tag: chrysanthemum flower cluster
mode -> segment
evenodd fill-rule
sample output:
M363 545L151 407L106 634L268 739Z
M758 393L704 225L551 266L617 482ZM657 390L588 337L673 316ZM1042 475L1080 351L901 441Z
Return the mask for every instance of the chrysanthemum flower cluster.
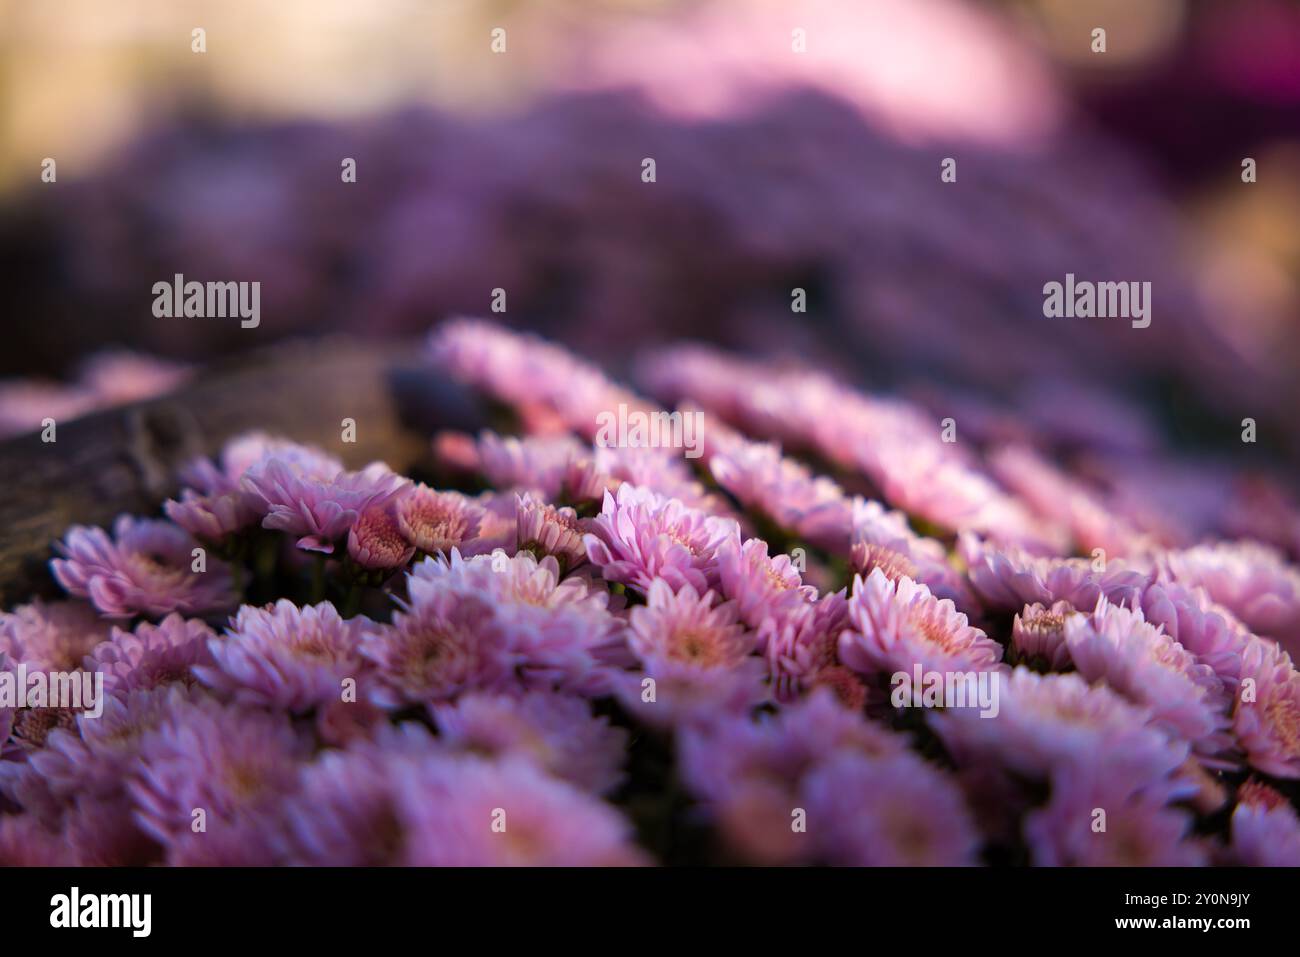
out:
M0 618L0 669L103 674L102 709L21 706L0 710L0 863L43 864L611 865L697 863L896 865L1300 863L1300 670L1300 575L1281 552L1256 542L1184 542L1030 446L975 447L942 441L937 424L912 404L860 392L819 373L776 368L690 347L665 352L641 368L645 399L559 347L479 321L452 320L432 335L433 365L499 404L514 430L431 436L431 473L406 477L379 463L352 470L328 451L257 433L232 439L215 460L191 463L160 516L121 516L110 529L72 527L55 546L50 570L67 597L19 605ZM619 406L643 414L702 414L704 446L697 460L671 448L600 446L597 417ZM923 694L915 676L957 676L998 692L993 708Z

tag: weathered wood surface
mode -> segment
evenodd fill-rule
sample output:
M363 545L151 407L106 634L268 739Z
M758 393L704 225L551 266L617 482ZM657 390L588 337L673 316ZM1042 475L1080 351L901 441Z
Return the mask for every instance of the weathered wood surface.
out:
M176 492L175 469L196 455L215 453L227 438L256 428L323 447L355 468L378 459L403 472L428 459L430 433L439 428L475 429L484 422L480 408L467 392L439 375L423 361L418 343L370 342L335 337L282 345L211 366L179 390L159 399L122 406L58 424L56 442L45 443L38 432L0 442L0 607L7 608L29 595L58 592L46 568L53 542L72 524L108 525L118 513L155 514L162 500ZM356 443L343 443L342 419L356 420Z

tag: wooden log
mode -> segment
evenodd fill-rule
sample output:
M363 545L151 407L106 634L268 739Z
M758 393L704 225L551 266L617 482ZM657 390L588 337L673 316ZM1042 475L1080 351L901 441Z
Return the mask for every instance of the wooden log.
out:
M71 524L109 525L119 513L154 515L164 499L176 493L176 468L197 455L213 455L230 436L257 429L321 447L339 456L351 468L380 460L405 473L429 461L429 437L437 428L477 429L487 421L480 403L466 390L438 374L423 360L418 343L376 342L330 337L280 345L209 366L178 391L156 399L114 408L57 424L56 441L44 442L39 432L0 442L0 607L6 608L34 594L51 595L59 592L47 568L53 544ZM355 420L355 442L343 442L343 419Z

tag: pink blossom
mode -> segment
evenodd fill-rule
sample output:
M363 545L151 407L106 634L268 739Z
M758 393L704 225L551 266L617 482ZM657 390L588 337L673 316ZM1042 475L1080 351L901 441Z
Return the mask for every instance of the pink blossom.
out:
M589 559L607 580L627 584L645 593L655 579L662 578L674 589L689 585L701 593L719 585L718 551L725 542L739 540L739 527L732 520L709 515L648 491L624 483L616 496L606 493L601 514L594 519L589 533L584 538Z
M795 612L797 608L813 603L817 597L817 588L804 585L798 570L787 555L768 556L768 544L760 539L750 539L741 544L737 539L725 541L718 552L718 570L723 595L735 603L739 619L752 628L757 628L767 619L781 619Z
M1290 779L1300 778L1300 676L1289 657L1276 643L1266 639L1254 638L1242 653L1241 682L1237 690L1232 729L1251 766L1275 777Z
M710 460L710 470L720 485L735 496L744 506L762 512L782 529L816 546L840 553L848 551L848 530L851 524L851 503L841 488L828 478L817 476L801 464L782 456L777 445L738 441L729 447L715 453Z
M481 756L499 757L521 756L535 763L539 768L580 788L596 793L608 793L620 784L628 732L592 715L589 705L582 699L552 692L526 692L520 695L466 694L452 704L436 704L431 708L441 741L452 749Z
M908 751L881 760L845 753L812 770L802 787L811 829L825 861L848 866L958 866L976 864L981 839L959 790L949 777Z
M1173 777L1189 756L1188 743L1174 739L1150 724L1151 712L1131 704L1103 685L1091 686L1078 675L1037 675L1021 666L1000 681L999 708L996 718L982 718L976 709L947 709L931 713L928 720L960 767L991 765L1025 777L1055 780L1068 773L1080 781L1104 778L1124 794L1146 792L1163 801L1188 793L1188 787Z
M562 574L587 562L582 528L575 511L570 508L557 508L528 496L517 500L517 548L531 552L540 559L550 555L559 563Z
M877 568L866 578L856 577L848 608L852 626L839 637L839 658L846 665L864 675L912 674L917 664L925 671L983 670L997 667L1002 657L1002 647L969 623L965 615L957 611L951 600L934 598L927 587L905 577L892 582Z
M483 517L483 509L472 499L455 491L437 491L422 484L418 484L396 502L395 511L400 530L405 539L426 555L441 554L461 545L478 535Z
M89 598L102 615L112 618L128 618L141 614L159 618L171 612L201 614L230 607L234 602L228 566L207 555L203 571L194 571L193 538L171 522L139 519L124 515L115 520L112 538L101 529L74 525L56 548L62 557L51 560L53 575L70 594Z
M425 762L400 780L397 805L407 825L405 862L415 866L623 866L646 863L645 854L633 845L630 825L614 808L540 771L532 762L516 758L492 762L470 757Z
M385 505L410 484L380 463L376 463L359 472L340 472L330 475L314 466L304 467L295 461L278 456L271 456L256 463L245 472L240 484L246 499L263 517L263 527L297 536L298 548L332 554L337 543L345 537L362 512L368 508Z
M1294 654L1300 652L1300 571L1286 563L1282 555L1270 547L1256 543L1221 543L1199 546L1182 551L1166 553L1161 560L1162 572L1170 581L1203 588L1214 602L1229 609L1255 633L1275 638Z
M1300 866L1300 818L1284 796L1272 788L1253 779L1240 786L1238 803L1232 814L1230 826L1231 842L1228 855L1231 863L1248 866L1289 867Z
M45 602L37 598L29 604L18 606L13 611L0 613L0 655L8 655L11 667L23 662L31 669L50 671L74 671L80 668L83 659L93 648L108 637L108 628L85 603L70 601Z
M109 640L96 646L84 662L86 671L103 672L105 692L120 696L136 689L156 688L173 683L193 684L197 680L192 668L213 663L208 643L215 633L202 621L171 614L157 624L141 623L132 632L114 628Z
M1157 866L1173 867L1196 866L1208 863L1204 848L1190 838L1192 819L1187 813L1167 806L1157 797L1147 794L1131 794L1124 786L1113 787L1092 775L1080 780L1067 773L1054 782L1051 798L1046 806L1027 815L1023 831L1034 864L1041 866L1113 866L1134 867Z
M1065 626L1067 618L1074 614L1074 608L1064 601L1055 603L1049 608L1036 604L1026 606L1022 614L1016 615L1012 626L1011 655L1015 664L1024 663L1035 670L1046 671L1065 671L1071 664L1070 654L1065 639Z
M262 831L268 815L276 814L285 795L298 788L298 763L305 753L304 743L283 715L200 699L176 705L161 725L143 736L137 766L138 772L128 786L137 808L136 818L148 833L169 849L169 858L175 863L268 863ZM203 811L206 831L194 831L196 809Z
M194 673L204 684L247 705L301 712L342 699L345 679L360 684L367 668L361 654L361 635L375 624L362 616L343 620L330 602L300 608L283 599L266 607L243 606L232 620L225 636L208 638L211 662L194 666Z
M1110 604L1103 595L1091 615L1073 614L1065 616L1064 639L1071 660L1084 680L1103 683L1124 696L1151 709L1155 723L1173 735L1190 741L1198 754L1210 758L1230 748L1231 741L1224 731L1227 725L1228 694L1213 671L1159 628L1146 622L1141 611Z
M349 559L359 568L373 572L391 572L406 565L415 554L416 547L404 534L394 503L390 502L379 505L371 505L360 512L348 533L347 546Z
M680 663L703 669L728 668L738 665L754 651L753 639L738 620L736 607L730 602L717 602L713 592L699 594L687 584L675 592L661 578L650 585L646 605L632 608L629 643L633 651L643 660L658 659Z
M910 527L903 512L887 510L877 502L856 498L852 502L851 565L856 573L866 578L876 566L891 580L906 576L926 585L936 597L952 599L959 609L969 612L976 610L977 604L964 579L948 561L945 547L939 541L918 535Z
M997 548L984 543L971 534L959 538L959 551L968 568L969 580L979 599L992 609L1011 612L1030 604L1049 606L1063 600L1079 610L1090 611L1103 595L1113 604L1133 604L1151 579L1151 575L1116 560L1106 562L1100 568L1092 561L1079 558L1064 559L1035 556L1017 547Z
M780 700L787 701L818 684L821 675L839 666L838 648L840 635L849 624L848 600L841 590L824 596L814 604L792 610L789 615L766 620L758 633L758 643L767 658L775 694ZM835 683L843 684L842 678Z

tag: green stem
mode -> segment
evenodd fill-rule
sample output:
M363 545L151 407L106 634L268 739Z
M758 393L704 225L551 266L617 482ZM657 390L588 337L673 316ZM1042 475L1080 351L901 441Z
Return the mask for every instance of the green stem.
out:
M346 619L356 616L359 608L361 595L361 589L360 585L354 582L348 589L342 601L342 606L340 611L341 617Z
M325 589L325 568L326 556L319 552L314 555L312 571L311 596L310 600L313 605L319 603L324 599Z
M245 586L245 570L241 561L236 561L231 565L233 586L237 600L241 603L243 602Z

